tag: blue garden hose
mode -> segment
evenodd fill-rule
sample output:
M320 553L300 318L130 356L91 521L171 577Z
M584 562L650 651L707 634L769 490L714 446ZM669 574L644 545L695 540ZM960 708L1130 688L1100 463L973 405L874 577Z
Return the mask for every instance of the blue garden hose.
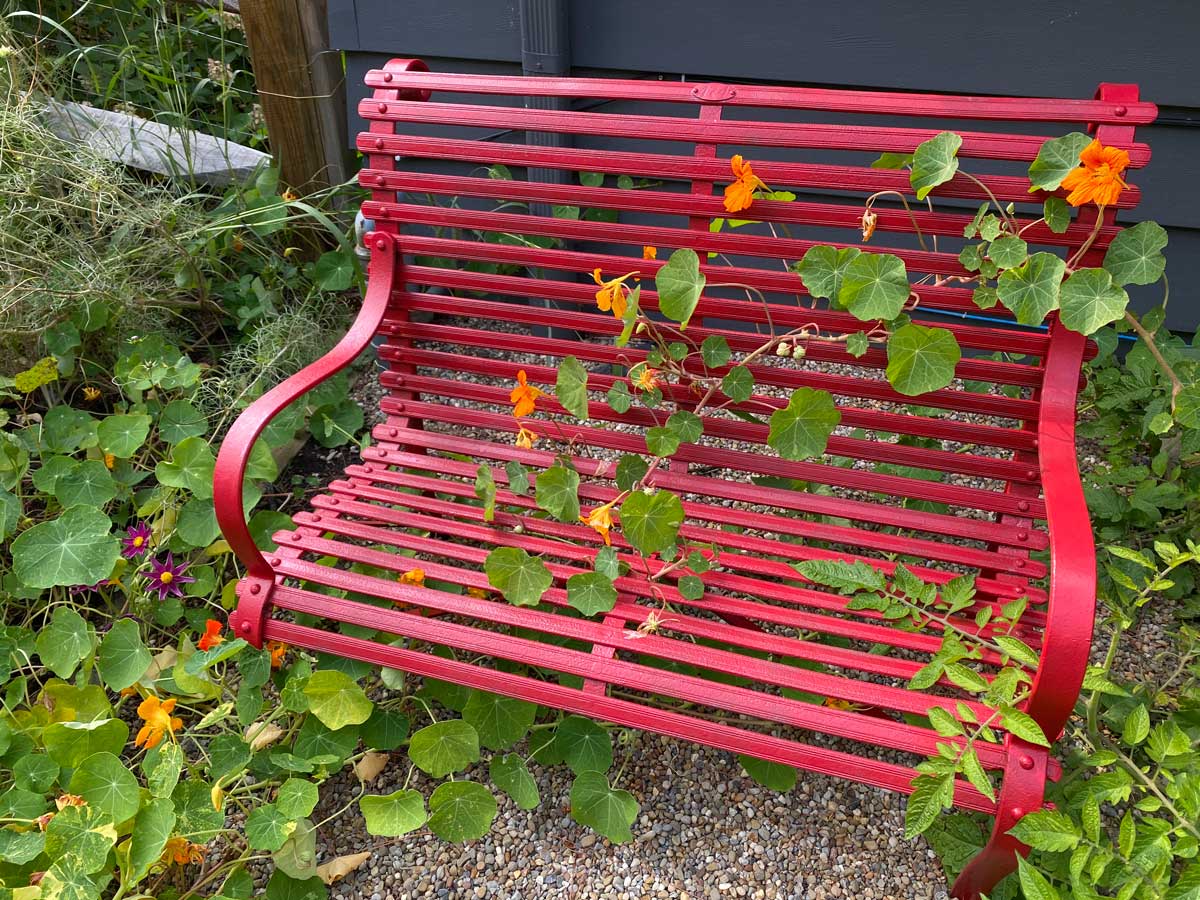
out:
M1008 320L997 317L942 309L925 306L921 306L920 311L926 312L968 320L983 322L991 324L1002 324L1008 327L1012 327L1014 323ZM1137 342L1137 335L1128 333L1118 333L1117 338L1124 341ZM1048 326L1044 325L1020 326L1042 331L1048 331Z

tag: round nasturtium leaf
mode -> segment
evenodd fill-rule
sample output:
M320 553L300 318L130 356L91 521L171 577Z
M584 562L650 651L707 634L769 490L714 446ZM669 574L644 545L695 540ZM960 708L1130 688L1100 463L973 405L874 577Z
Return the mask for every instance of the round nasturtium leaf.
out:
M1088 135L1077 131L1061 137L1050 139L1044 142L1028 171L1029 179L1031 183L1030 194L1038 189L1047 190L1056 190L1069 172L1080 165L1080 154L1093 139Z
M1121 286L1128 284L1144 285L1154 283L1161 278L1165 269L1166 260L1161 251L1167 245L1168 237L1166 230L1153 221L1144 221L1121 231L1113 240L1105 254L1103 266L1112 276L1114 282Z
M785 459L802 460L822 455L826 449L829 437L840 422L841 415L831 395L825 391L804 387L793 391L786 407L776 410L771 416L767 443Z
M567 765L576 773L591 771L602 772L607 770L613 763L611 736L607 730L593 720L580 716L569 716L556 727L554 739L560 750Z
M309 710L329 729L335 731L349 725L361 724L370 717L373 705L363 690L352 678L340 671L329 669L322 669L311 674L303 689L309 704Z
M247 816L244 827L248 845L251 849L275 852L281 848L295 829L296 823L283 814L274 804L268 803L255 807Z
M98 669L105 684L111 691L119 691L131 686L147 672L152 660L151 654L143 642L138 624L133 619L119 619L109 630L100 643L98 655Z
M638 803L628 791L611 789L605 774L597 771L587 771L579 774L573 783L570 794L571 815L577 822L591 828L615 843L632 840L631 826L638 814Z
M508 749L526 736L536 717L537 705L513 698L504 697L481 690L475 690L471 695L462 711L463 719L476 729L481 746L497 750Z
M359 805L364 817L367 832L373 836L392 837L404 835L421 827L427 820L424 799L417 790L399 790L387 795L368 795L360 798Z
M109 816L117 823L122 823L129 819L137 812L141 802L141 790L136 778L117 756L108 752L98 752L82 760L74 771L69 788L70 792L82 796L90 805Z
M1123 318L1129 299L1125 290L1114 282L1109 272L1104 269L1086 268L1077 270L1062 284L1059 301L1061 322L1064 326L1081 334L1090 335L1105 325Z
M748 775L757 783L777 792L787 792L797 783L797 771L792 767L768 761L745 755L739 755L738 760Z
M598 572L574 574L567 580L568 603L586 616L592 616L610 611L615 604L618 595L612 578Z
M953 333L943 328L927 327L910 323L896 330L889 339L887 347L888 358L887 379L894 389L907 396L914 396L946 387L953 380L961 352Z
M491 585L502 593L506 600L514 605L535 606L553 582L553 576L545 563L520 548L502 547L490 552L484 563L484 570ZM538 485L542 482L539 476Z
M476 839L487 833L498 812L498 805L493 795L484 785L469 781L455 781L441 784L433 791L429 801L430 809L429 828L442 839L452 842L459 842Z
M918 200L923 200L933 188L951 179L958 170L959 164L956 154L962 143L961 136L953 132L945 131L921 143L914 151L910 171L910 183L914 190Z
M620 506L620 521L623 534L637 551L645 556L660 552L673 545L684 518L682 503L678 496L668 491L659 490L649 494L642 490L634 490Z
M26 587L37 588L93 584L109 577L119 556L119 540L111 533L111 519L98 509L82 505L65 510L58 518L38 524L25 531L12 542L13 569L16 576Z
M863 321L880 320L890 321L900 314L911 292L911 288L903 261L895 255L879 253L861 253L846 266L837 298L838 304Z
M97 427L97 432L100 449L118 458L126 459L132 457L144 444L149 434L152 416L144 414L113 414L100 421Z
M424 727L413 734L409 746L409 755L415 765L427 774L435 778L442 778L454 772L460 771L479 759L480 753L479 735L472 725L460 719L450 719Z
M659 310L672 321L680 323L681 330L685 330L689 321L697 306L706 282L706 276L700 272L698 255L691 249L684 248L674 251L666 264L660 268L654 280L659 296Z
M1029 325L1040 325L1048 313L1059 307L1059 289L1065 269L1065 263L1060 257L1048 252L1033 253L1021 266L1006 270L998 277L997 290L1000 302L1013 313L1020 324Z
M493 756L489 765L489 775L493 783L511 798L518 808L525 810L533 809L539 804L540 796L536 783L529 771L524 759L519 754L509 753L502 756Z

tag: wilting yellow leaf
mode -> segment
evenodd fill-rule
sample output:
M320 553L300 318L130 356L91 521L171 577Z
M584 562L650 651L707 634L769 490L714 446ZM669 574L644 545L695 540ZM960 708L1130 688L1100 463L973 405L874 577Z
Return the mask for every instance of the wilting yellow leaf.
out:
M245 739L250 745L252 751L256 752L278 741L285 733L280 727L272 723L253 723L245 730Z
M316 873L326 885L331 885L363 865L372 855L366 851L354 854L338 857L317 867Z
M356 775L363 783L368 783L375 779L386 766L389 759L389 754L375 751L368 751L363 756L353 767Z

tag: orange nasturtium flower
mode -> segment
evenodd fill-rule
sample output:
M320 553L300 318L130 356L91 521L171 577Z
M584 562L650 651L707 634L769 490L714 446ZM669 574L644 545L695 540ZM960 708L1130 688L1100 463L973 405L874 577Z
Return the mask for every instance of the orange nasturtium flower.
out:
M200 650L207 651L224 642L224 639L220 633L223 627L220 621L212 619L207 619L205 623L205 632L198 640L197 645Z
M59 812L69 806L82 807L87 805L87 801L82 796L65 793L56 798L55 805Z
M527 377L524 370L519 370L517 374L518 386L513 389L510 394L510 402L514 404L513 416L521 417L534 412L537 399L546 395L540 389L527 383Z
M537 434L522 425L520 427L516 437L516 447L524 449L531 449L538 436Z
M611 545L610 531L613 526L612 510L615 500L594 509L588 514L579 516L580 521L590 526L603 537L606 545Z
M101 395L101 391L97 388L91 385L83 387L83 395L85 400L90 403L100 399Z
M638 369L637 373L632 380L633 384L642 390L647 392L652 391L660 387L661 383L658 377L659 370L647 366L643 366Z
M1060 185L1071 192L1067 198L1067 203L1077 207L1092 201L1102 207L1114 204L1123 189L1127 186L1121 175L1130 164L1129 153L1118 148L1103 146L1099 140L1093 140L1080 154L1081 165L1069 172Z
M643 246L642 256L644 260L657 260L657 247L648 245Z
M485 588L471 586L467 588L467 595L476 599L488 599L491 592Z
M613 279L606 281L602 278L601 269L597 267L593 273L593 279L600 288L595 294L597 305L602 312L611 310L615 318L622 319L627 309L626 293L628 289L624 283L627 279L639 275L637 271L631 272Z
M271 668L275 669L281 667L284 659L289 649L286 643L279 641L267 641L265 647L270 655Z
M192 843L180 836L174 836L168 840L161 856L163 863L173 863L177 865L198 864L204 861L206 850L204 846Z
M425 587L425 572L419 568L414 568L400 576L399 583L407 585L421 587Z
M176 704L175 697L162 702L156 696L149 696L137 707L137 715L147 723L140 729L135 739L135 746L143 746L147 749L157 746L167 734L172 734L183 725L181 718L171 716Z
M758 189L769 190L768 186L759 178L754 173L750 164L744 161L742 155L734 155L731 159L731 169L735 180L724 189L724 208L731 213L738 212L749 208L752 204L754 191Z

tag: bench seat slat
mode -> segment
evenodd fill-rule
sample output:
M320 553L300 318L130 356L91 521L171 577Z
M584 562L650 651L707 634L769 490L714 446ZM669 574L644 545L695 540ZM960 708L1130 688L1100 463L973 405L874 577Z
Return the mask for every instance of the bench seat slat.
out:
M731 106L771 107L926 117L1017 121L1082 122L1141 124L1153 122L1158 110L1152 102L1116 103L1099 100L1045 98L1020 98L836 89L737 84ZM381 70L369 70L364 83L375 89L411 89L497 95L589 98L698 103L706 84L681 81L515 76L450 73L386 73ZM727 88L732 86L719 83L710 87Z

